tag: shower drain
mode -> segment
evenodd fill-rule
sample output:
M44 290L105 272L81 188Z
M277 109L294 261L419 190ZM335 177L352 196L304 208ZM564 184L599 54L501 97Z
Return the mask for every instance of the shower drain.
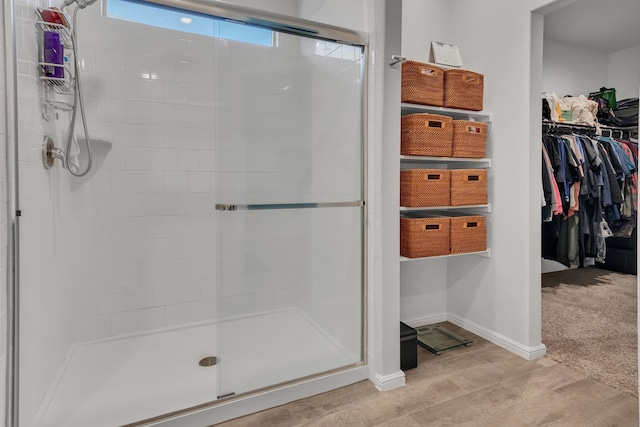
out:
M214 356L210 356L204 358L199 361L199 365L204 367L208 367L216 365L217 361L217 358Z

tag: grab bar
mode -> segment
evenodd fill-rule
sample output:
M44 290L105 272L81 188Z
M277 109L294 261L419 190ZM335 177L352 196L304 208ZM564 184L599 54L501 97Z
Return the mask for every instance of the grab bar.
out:
M215 208L219 211L259 210L295 209L323 208L334 207L361 207L365 205L365 201L354 201L352 202L331 202L309 203L294 203L272 204L216 204Z

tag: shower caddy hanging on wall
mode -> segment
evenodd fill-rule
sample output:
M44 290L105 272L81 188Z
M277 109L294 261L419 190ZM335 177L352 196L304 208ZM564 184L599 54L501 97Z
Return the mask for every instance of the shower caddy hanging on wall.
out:
M71 65L67 56L63 55L64 59L61 64L49 62L45 62L45 55L44 36L39 38L40 41L39 46L39 78L42 83L43 116L45 120L50 121L56 117L55 109L69 111L73 109L73 100L75 83ZM71 51L73 47L73 42L71 34L70 21L63 12L57 9L36 9L37 17L37 24L43 33L49 32L58 34L62 47L67 50ZM63 16L62 23L55 22L51 22L51 17ZM63 77L58 77L50 76L50 74L60 74L60 70ZM54 69L58 73L47 73L47 69Z
M98 0L65 0L60 9L54 8L36 9L38 27L42 29L42 34L39 52L39 77L42 82L42 95L43 117L48 121L58 117L57 110L69 111L71 115L66 141L65 149L55 148L53 140L46 135L43 144L43 164L46 169L52 168L54 159L59 159L63 167L72 175L79 178L88 174L92 167L92 153L80 82L77 45L77 35L75 29L77 12L96 2ZM82 126L84 133L87 156L86 166L82 170L79 161L80 148L76 140L75 131L75 126L78 109L80 110ZM62 11L71 5L76 4L73 14L73 21Z

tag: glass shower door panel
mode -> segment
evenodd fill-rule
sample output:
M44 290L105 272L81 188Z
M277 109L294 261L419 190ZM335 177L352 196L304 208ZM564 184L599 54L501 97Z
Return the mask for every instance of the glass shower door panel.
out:
M219 393L221 397L253 391L358 363L363 357L362 319L363 293L363 96L362 73L364 62L361 48L277 33L272 47L226 43L220 53L218 107L216 198L218 245L219 357Z

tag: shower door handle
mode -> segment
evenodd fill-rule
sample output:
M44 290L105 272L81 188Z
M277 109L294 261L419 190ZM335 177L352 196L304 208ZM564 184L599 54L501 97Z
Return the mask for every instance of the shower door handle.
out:
M355 201L351 202L330 202L308 203L293 203L271 204L216 204L215 208L219 211L259 210L269 210L292 209L328 208L335 207L361 207L365 205L365 201Z

